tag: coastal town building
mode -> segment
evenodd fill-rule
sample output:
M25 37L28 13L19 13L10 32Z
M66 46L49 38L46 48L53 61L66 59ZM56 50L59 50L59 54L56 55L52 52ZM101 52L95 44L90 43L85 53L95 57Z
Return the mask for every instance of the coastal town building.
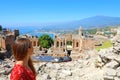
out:
M96 35L102 35L109 38L113 38L117 33L118 28L115 27L115 28L112 27L106 30L104 29L100 30L98 29L96 33Z

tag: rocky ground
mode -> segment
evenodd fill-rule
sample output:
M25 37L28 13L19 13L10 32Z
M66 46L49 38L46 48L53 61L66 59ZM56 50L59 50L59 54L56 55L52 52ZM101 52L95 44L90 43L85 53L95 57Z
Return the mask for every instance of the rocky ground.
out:
M3 60L0 60L0 80L9 80L10 73L14 64L14 61L11 59L7 59Z
M71 54L71 56L73 59L72 61L68 62L57 63L45 62L35 62L34 65L37 72L38 73L36 78L38 79L36 80L120 80L120 38L118 38L113 42L114 44L114 46L108 49L99 50L101 51L99 52L94 51L96 50L91 50L84 53L75 53ZM5 61L0 60L0 80L9 80L10 72L13 66L14 62L15 61L8 59L3 60Z
M96 68L94 63L95 61L95 59L94 58L90 58L90 56L89 56L84 59L80 59L69 62L57 63L39 63L35 64L35 66L39 74L38 73L37 80L103 80L103 70L99 68ZM39 65L40 67L37 66Z

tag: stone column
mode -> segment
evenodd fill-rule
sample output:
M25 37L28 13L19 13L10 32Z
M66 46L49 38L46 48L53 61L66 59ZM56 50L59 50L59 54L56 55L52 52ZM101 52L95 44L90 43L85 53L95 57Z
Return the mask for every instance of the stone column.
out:
M65 51L67 46L66 43L66 38L65 40Z
M59 40L59 49L61 46L61 42Z
M2 38L0 34L0 49L2 46Z
M74 47L74 40L72 40L72 50Z
M56 40L54 40L54 46L56 49Z
M62 40L62 47L64 47L64 40Z
M4 38L2 42L3 44L3 48L6 49L5 40Z
M82 44L83 46L82 41L82 39L80 39L79 47L79 51L83 50L82 49Z
M74 46L76 49L76 39L74 42Z
M32 41L32 46L34 46L34 41Z
M36 42L36 47L37 45L37 40Z

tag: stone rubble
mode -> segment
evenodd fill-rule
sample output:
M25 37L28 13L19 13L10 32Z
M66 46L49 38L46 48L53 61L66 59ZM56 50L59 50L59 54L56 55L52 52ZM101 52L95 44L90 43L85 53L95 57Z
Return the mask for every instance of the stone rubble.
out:
M104 75L103 73L104 78L103 76L104 80L120 80L120 38L117 38L119 39L115 39L117 40L113 42L113 48L102 50L98 53L99 55L100 57L101 55L102 63L104 63L105 64L103 68L104 68Z
M95 57L88 56L92 58L87 59L89 58L87 57L84 59L80 59L73 61L69 62L57 63L53 63L47 62L49 63L44 62L38 63L35 64L35 68L36 68L38 73L37 78L37 80L103 80L103 70L99 68L96 68L94 64L95 58ZM38 69L38 65L40 66ZM93 50L92 52L94 52ZM94 54L93 56L95 56Z
M0 80L9 80L10 74L11 73L14 62L10 61L12 60L6 59L4 60L0 60Z

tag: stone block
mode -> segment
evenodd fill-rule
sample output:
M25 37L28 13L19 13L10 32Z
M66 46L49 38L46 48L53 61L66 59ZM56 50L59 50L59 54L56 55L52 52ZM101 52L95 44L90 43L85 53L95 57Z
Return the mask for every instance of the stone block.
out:
M116 77L114 77L114 80L120 80L120 78Z
M105 76L108 76L113 77L117 75L117 71L113 69L109 68L106 68L105 71Z
M114 80L114 77L112 76L104 76L104 80Z
M113 60L113 61L110 62L105 65L108 69L109 68L116 69L119 65L119 63Z

